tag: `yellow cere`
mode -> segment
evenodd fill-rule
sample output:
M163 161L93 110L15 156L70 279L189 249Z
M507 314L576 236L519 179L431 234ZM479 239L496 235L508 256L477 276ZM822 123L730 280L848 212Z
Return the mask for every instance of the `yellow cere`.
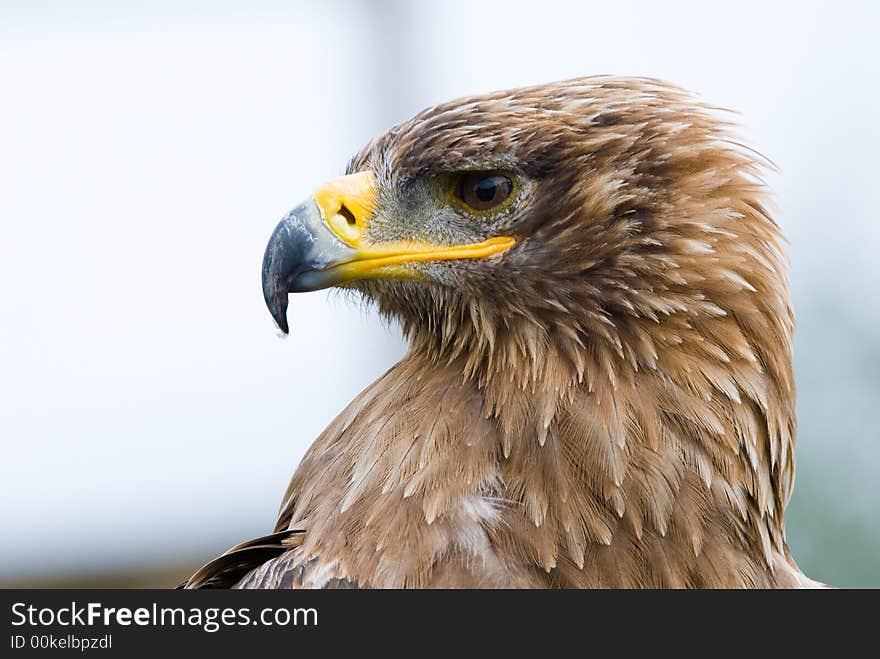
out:
M365 234L368 222L374 211L376 200L376 179L372 171L366 171L332 179L321 186L314 196L323 216L324 220L334 233L344 242L354 248L358 248L361 237Z

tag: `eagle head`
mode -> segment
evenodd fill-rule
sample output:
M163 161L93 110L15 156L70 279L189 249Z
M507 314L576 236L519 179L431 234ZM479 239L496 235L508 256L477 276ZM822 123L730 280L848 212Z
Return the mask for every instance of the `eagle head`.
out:
M741 362L768 369L777 389L791 392L790 347L792 324L779 230L767 211L761 173L768 163L730 136L730 124L688 92L657 80L591 77L463 99L431 107L371 142L349 162L347 175L330 181L280 222L265 252L262 287L271 314L286 333L287 293L337 286L359 290L385 314L399 320L414 348L437 362L464 359L464 371L487 379L505 369L516 379L535 380L546 367L547 357L574 380L615 380L623 371L683 372L701 388L720 389L733 396L749 378L729 382L717 369L737 372ZM751 380L747 388L766 405L766 386Z

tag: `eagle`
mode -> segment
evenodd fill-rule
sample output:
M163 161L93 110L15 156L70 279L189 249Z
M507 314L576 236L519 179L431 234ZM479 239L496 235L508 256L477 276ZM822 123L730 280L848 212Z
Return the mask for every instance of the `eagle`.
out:
M184 587L295 588L791 588L823 586L800 572L787 547L783 516L794 478L795 394L791 355L793 319L786 276L785 241L772 213L764 175L773 164L738 140L730 114L673 85L655 79L597 76L492 93L433 106L367 144L348 164L346 175L330 180L278 223L265 251L262 272L264 300L282 332L288 332L288 294L335 286L348 290L399 324L410 346L403 358L355 399L311 445L289 483L273 533L232 548L186 580Z

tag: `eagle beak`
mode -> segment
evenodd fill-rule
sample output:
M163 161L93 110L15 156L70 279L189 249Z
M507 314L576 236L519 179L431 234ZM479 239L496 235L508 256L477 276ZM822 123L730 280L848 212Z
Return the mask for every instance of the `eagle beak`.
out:
M298 206L285 216L272 233L264 254L262 269L262 283L264 298L270 313L282 332L288 333L289 329L286 314L288 303L288 293L314 290L322 287L315 282L315 274L330 268L335 264L354 258L356 252L342 243L326 225L315 200L311 199Z
M506 251L516 242L513 237L494 237L479 243L456 245L438 245L414 241L398 241L391 243L373 243L367 237L367 230L376 208L377 189L375 175L368 171L333 179L324 184L311 198L294 209L278 224L271 236L264 255L262 270L263 296L273 318L284 333L289 331L287 319L288 293L312 291L356 280L379 278L418 279L419 273L405 265L415 262L483 258Z

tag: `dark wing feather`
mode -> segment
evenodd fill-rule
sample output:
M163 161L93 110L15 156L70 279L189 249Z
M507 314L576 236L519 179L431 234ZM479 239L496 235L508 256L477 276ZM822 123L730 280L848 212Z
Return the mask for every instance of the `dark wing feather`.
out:
M301 543L303 530L286 530L251 540L232 547L219 557L207 563L188 579L179 585L178 588L188 589L233 588L251 571L296 547Z

